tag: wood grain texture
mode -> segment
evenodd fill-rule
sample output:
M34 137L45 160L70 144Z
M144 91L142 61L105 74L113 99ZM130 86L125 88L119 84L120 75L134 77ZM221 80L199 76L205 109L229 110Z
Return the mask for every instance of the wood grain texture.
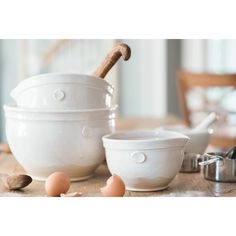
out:
M101 64L96 70L93 74L95 76L103 79L113 66L114 66L121 56L125 61L129 60L129 59L131 55L131 50L128 45L124 44L118 44L114 46L110 53L106 56L104 60Z
M227 197L232 197L236 196L236 183L218 183L205 180L202 173L187 174L183 173L179 173L171 183L168 189L162 191L152 192L136 192L126 191L125 197L191 197L214 196L218 197L222 196ZM106 181L110 176L109 170L104 162L96 171L93 177L85 181L72 183L69 192L83 192L83 197L101 197L100 188L105 185ZM182 122L175 117L169 116L163 119L138 119L130 118L117 120L117 129L119 130L151 128L155 128L162 125L169 124L177 124ZM0 196L15 197L45 197L44 182L34 181L22 191L8 191L3 185L0 180ZM0 153L0 176L6 174L25 174L24 168L22 168L11 154Z
M236 183L219 183L205 180L202 173L186 174L188 173L179 173L170 185L168 189L160 191L152 192L136 192L126 191L125 197L236 197ZM107 179L109 178L110 174L105 163L103 163L97 170L92 178L88 179L89 180L73 183L72 182L69 192L83 192L83 197L101 197L100 188L105 185ZM8 191L3 185L0 181L0 196L7 197L45 197L44 182L34 181L23 190L19 191ZM9 174L14 173L19 174L23 174L25 173L23 169L17 162L12 155L8 154L0 154L0 172L2 173Z

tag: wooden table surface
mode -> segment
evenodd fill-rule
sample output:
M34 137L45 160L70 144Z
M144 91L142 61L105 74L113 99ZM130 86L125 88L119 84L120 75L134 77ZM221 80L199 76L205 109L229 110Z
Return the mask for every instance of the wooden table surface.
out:
M230 196L228 197L236 196L236 183L219 183L205 180L202 173L194 173L189 174L185 173L178 173L178 174L166 190L153 192L136 192L126 191L125 196L138 197L174 197L193 196L197 197L208 196ZM106 180L109 178L110 174L105 163L97 169L93 177L85 181L72 183L69 192L73 192L78 191L83 192L83 196L96 197L101 196L100 192L100 188L105 185ZM127 130L149 128L155 128L159 126L170 124L181 124L180 120L172 116L169 116L163 119L117 119L117 130ZM0 196L7 196L12 197L16 196L29 197L35 196L36 197L41 197L46 196L43 182L34 181L22 191L7 191L0 180ZM0 173L5 174L20 174L25 173L23 169L17 162L11 154L2 154L0 156Z

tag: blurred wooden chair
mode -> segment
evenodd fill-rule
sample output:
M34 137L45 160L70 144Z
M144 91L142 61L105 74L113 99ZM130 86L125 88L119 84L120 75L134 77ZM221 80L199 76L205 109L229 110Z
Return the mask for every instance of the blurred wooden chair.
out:
M199 74L195 73L191 73L184 71L177 71L177 84L179 100L181 111L184 119L187 125L191 127L192 123L190 118L191 112L188 106L187 99L187 93L192 89L199 87L206 89L213 87L220 87L225 88L230 87L236 90L236 74L209 74L205 73ZM223 148L228 148L236 145L236 126L228 125L227 123L219 125L221 127L216 127L211 141L211 145Z

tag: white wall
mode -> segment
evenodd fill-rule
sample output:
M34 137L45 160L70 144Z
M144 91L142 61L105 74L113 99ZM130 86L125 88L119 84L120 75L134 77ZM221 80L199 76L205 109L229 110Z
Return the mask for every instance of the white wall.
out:
M120 99L119 97L120 112L122 116L133 116L160 117L165 115L167 111L166 76L166 40L121 40L130 45L132 52L131 61L120 63L119 77L118 77L120 84Z
M189 40L182 40L182 67L187 70L195 72L203 72L203 71L211 73L236 73L236 39L206 39L208 40L200 39L191 39Z
M186 40L182 40L182 46L181 44L182 53L181 51L182 56L181 60L182 64L182 68L189 71L196 72L203 72L206 68L206 42L205 40L197 39L190 39L192 40L187 39Z

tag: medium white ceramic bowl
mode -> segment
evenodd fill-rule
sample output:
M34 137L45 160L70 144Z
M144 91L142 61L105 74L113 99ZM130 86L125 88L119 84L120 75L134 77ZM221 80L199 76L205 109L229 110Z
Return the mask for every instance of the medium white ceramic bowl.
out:
M187 126L179 125L175 125L171 126L167 126L161 127L158 129L163 130L167 130L172 131L179 132L189 137L190 139L188 143L185 148L185 152L187 153L196 154L204 154L208 145L210 141L211 135L213 132L213 130L211 129L202 130L193 132L193 130L186 127Z
M114 131L115 123L115 107L109 109L105 109L74 111L55 111L51 112L28 109L24 109L5 105L4 107L6 118L6 134L12 152L17 160L24 168L28 174L37 180L44 180L52 173L56 171L64 171L69 175L72 181L81 180L89 178L98 166L105 158L104 149L102 143L102 136Z
M77 74L68 74L52 73L50 74L43 74L31 77L20 82L16 88L11 91L11 96L15 101L18 107L26 108L49 109L95 109L106 108L111 106L112 98L114 90L113 86L104 80L93 76Z
M154 191L167 188L170 183L179 171L181 167L184 156L184 148L189 138L182 134L176 132L166 131L132 131L128 132L119 132L112 134L103 136L103 144L105 148L106 158L108 167L111 173L120 176L125 183L127 190L136 191Z

